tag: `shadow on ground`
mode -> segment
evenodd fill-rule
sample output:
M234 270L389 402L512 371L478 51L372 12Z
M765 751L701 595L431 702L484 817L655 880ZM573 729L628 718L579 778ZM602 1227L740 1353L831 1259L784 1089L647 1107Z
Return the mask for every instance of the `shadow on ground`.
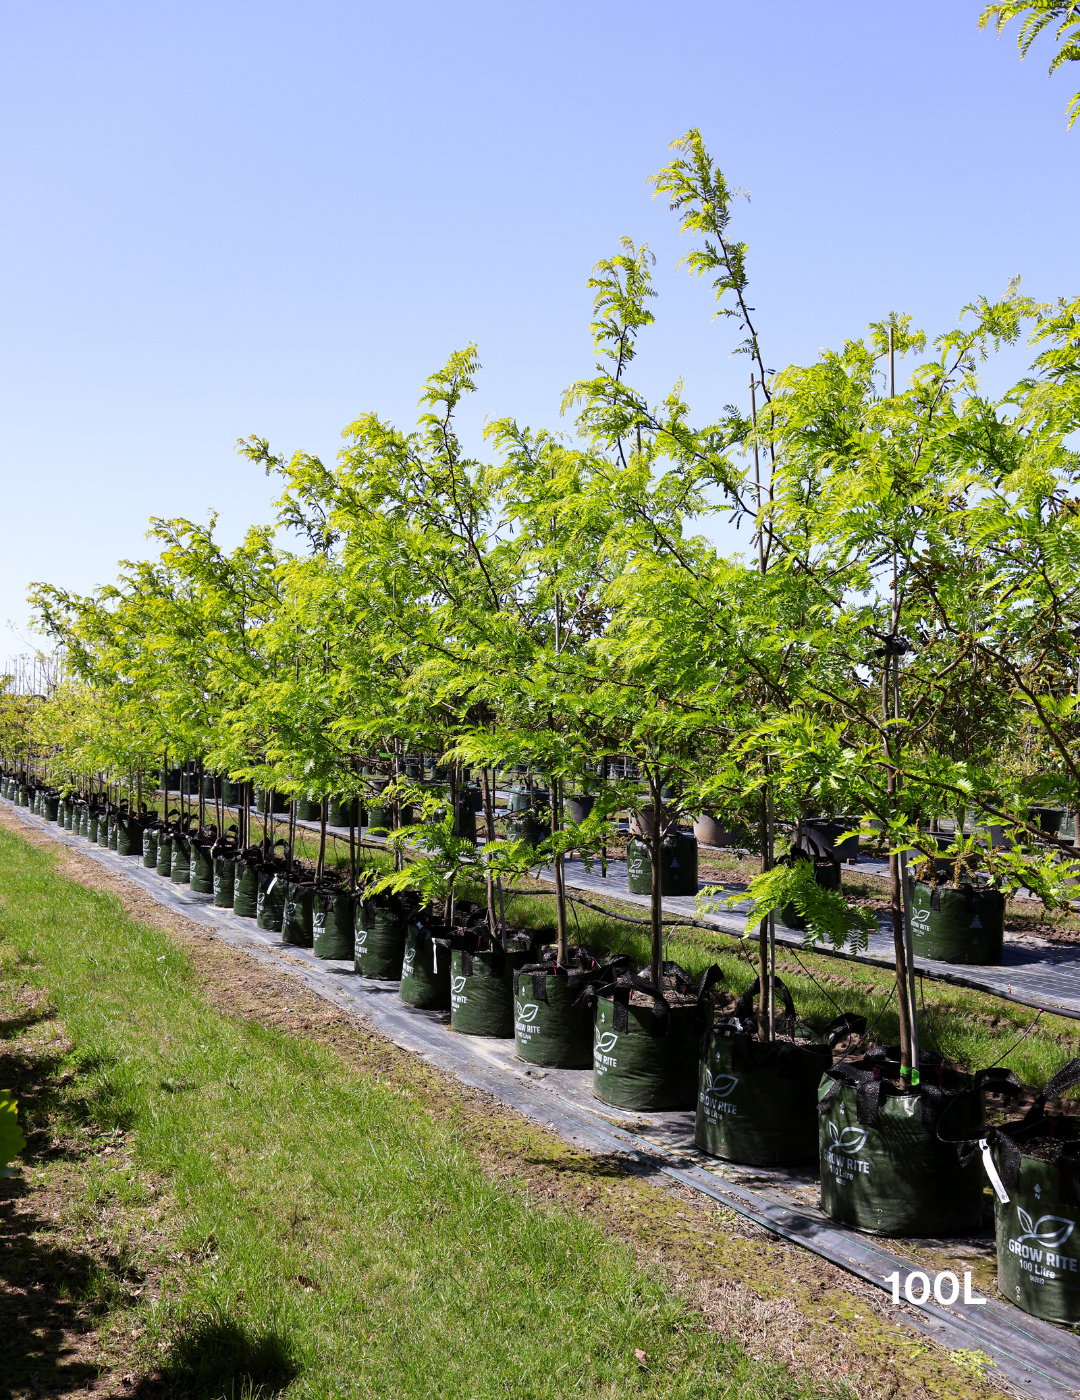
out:
M176 1337L159 1372L137 1383L127 1393L141 1400L162 1397L182 1397L186 1400L239 1400L243 1397L270 1396L284 1389L300 1369L287 1333L273 1327L254 1330L227 1314L205 1315L188 1324Z

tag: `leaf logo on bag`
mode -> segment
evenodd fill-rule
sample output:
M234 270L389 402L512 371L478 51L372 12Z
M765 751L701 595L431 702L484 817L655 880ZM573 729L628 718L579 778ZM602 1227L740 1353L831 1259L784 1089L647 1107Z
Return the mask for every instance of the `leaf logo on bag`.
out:
M403 961L403 976L411 976L413 972L415 957L415 949L409 949L405 954Z
M462 975L452 978L452 992L459 994L463 992L467 979Z
M1019 1237L1018 1243L1030 1239L1050 1249L1057 1249L1069 1238L1075 1227L1075 1222L1053 1215L1044 1215L1034 1222L1029 1214L1021 1208L1017 1208L1017 1214L1023 1233Z
M614 1032L608 1032L604 1033L597 1038L595 1046L595 1050L602 1054L607 1054L614 1048L618 1040L618 1035Z
M835 1123L829 1122L829 1129L832 1145L842 1151L854 1154L858 1152L864 1145L868 1137L868 1130L852 1126L839 1130Z
M704 1070L705 1078L705 1087L704 1094L710 1098L719 1099L725 1099L729 1097L738 1083L738 1077L731 1075L721 1074L714 1078L708 1069Z
M524 1024L530 1024L535 1021L538 1011L538 1004L534 1003L520 1005L518 1009L517 1016L518 1021Z

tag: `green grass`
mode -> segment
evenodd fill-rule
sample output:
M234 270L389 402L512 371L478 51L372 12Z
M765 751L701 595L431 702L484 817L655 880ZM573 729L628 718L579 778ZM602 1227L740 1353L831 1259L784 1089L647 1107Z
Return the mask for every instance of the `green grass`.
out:
M53 856L0 830L0 971L8 992L45 989L68 1042L47 1039L27 1077L28 1128L64 1141L120 1133L133 1154L131 1167L96 1154L89 1162L82 1202L89 1222L140 1204L146 1178L161 1182L177 1218L155 1298L132 1298L123 1257L137 1258L146 1240L112 1241L116 1265L71 1284L82 1301L95 1304L103 1331L113 1322L135 1337L143 1370L159 1369L174 1394L420 1397L804 1397L816 1392L770 1361L758 1361L715 1333L597 1226L557 1208L540 1208L486 1175L452 1118L432 1116L413 1095L353 1069L328 1048L215 1010L200 992L187 954L166 933L131 920L112 896L91 892L53 873ZM2 1032L11 1041L23 1019L7 1010ZM12 1079L20 1066L5 1052L0 1071Z
M1014 1049L1010 1049L1036 1018L1035 1010L980 993L921 978L920 983L920 1032L923 1049L939 1049L952 1063L974 1071L998 1062L1015 1072L1023 1083L1040 1089L1061 1065L1080 1054L1080 1021L1044 1014L1031 1034ZM791 991L798 1014L806 1020L826 1023L842 1012L865 1015L872 1028L872 1043L896 1044L899 1032L893 992L895 976L887 970L816 954L777 949L777 971ZM664 955L697 976L715 961L724 972L726 987L738 996L756 979L757 940L741 941L733 937L690 926L674 926L668 935ZM580 941L596 953L627 952L644 968L649 962L648 927L627 923L578 905L568 916L572 941ZM508 920L519 926L548 930L554 929L554 899L541 893L513 898L506 906ZM645 910L626 905L625 913L640 920ZM483 898L482 892L474 889L471 896Z

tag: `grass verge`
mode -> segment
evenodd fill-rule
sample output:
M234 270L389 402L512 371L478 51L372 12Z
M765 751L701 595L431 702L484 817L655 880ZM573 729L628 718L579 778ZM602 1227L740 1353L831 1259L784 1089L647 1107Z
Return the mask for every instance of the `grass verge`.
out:
M18 1229L5 1232L7 1352L2 1393L84 1388L124 1367L130 1381L184 1396L249 1394L421 1396L621 1396L800 1397L832 1392L722 1336L588 1217L526 1200L506 1182L491 1178L453 1117L433 1114L411 1089L353 1069L328 1045L227 1013L204 996L191 957L166 931L130 919L110 896L83 889L54 874L52 856L0 830L0 953L4 999L1 1080L18 1089L34 1158L30 1179L4 1185L5 1207ZM34 1171L68 1182L65 1218L33 1220ZM87 1247L77 1250L57 1241L80 1218ZM43 1317L32 1296L43 1291L51 1304ZM63 1340L78 1321L84 1344Z

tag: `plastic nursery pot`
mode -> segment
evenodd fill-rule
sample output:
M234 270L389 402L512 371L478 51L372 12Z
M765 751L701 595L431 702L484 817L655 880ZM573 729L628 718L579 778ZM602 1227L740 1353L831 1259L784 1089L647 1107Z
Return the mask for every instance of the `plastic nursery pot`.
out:
M217 797L220 786L220 780L216 778L214 774L204 773L202 784L202 795L205 800L213 800Z
M235 863L233 906L234 912L242 917L253 918L257 917L257 909L259 866L257 859L249 859L242 856Z
M173 833L166 827L159 830L157 844L157 858L156 871L160 875L168 879L171 873L172 857L172 849Z
M759 988L755 982L740 999L732 1016L714 1024L705 1032L701 1055L694 1143L704 1152L722 1159L748 1165L779 1166L813 1160L818 1154L818 1088L822 1075L832 1062L832 1046L842 1038L865 1031L866 1023L862 1017L841 1016L820 1030L797 1021L790 993L779 978L775 988L786 1012L773 1042L758 1040L754 1005Z
M730 840L730 835L726 827L711 814L703 813L694 819L693 828L694 835L700 846L705 846L715 848L726 848Z
M306 882L292 880L287 883L281 930L283 941L294 946L311 948L313 943L313 908L314 886Z
M174 833L172 840L170 878L173 883L189 883L191 874L191 840L188 835L181 833Z
M143 851L142 836L142 824L137 817L127 814L120 814L117 819L117 841L116 848L119 855L126 856L141 856Z
M233 908L236 861L233 851L224 851L213 856L213 903L216 907Z
M814 836L825 854L841 862L859 857L860 838L857 833L861 823L860 818L840 816L833 818L803 818L801 824L802 829L805 834ZM854 832L840 841L841 834L846 832Z
M697 1091L699 1047L712 1012L712 1003L704 997L708 987L719 975L719 969L709 969L695 997L690 977L673 963L664 964L664 993L658 993L642 978L624 974L613 987L599 989L595 1004L593 1058L593 1094L602 1101L620 1107L644 1111L683 1109L694 1106Z
M516 1057L526 1062L542 1066L572 1069L590 1069L593 1062L593 1001L582 996L587 984L601 974L584 968L564 967L549 962L523 965L514 975L514 1032Z
M313 900L313 951L317 957L330 960L354 960L353 896L349 891L338 887L325 885L315 888Z
M956 886L933 886L919 880L912 885L912 927L914 951L919 956L957 964L1000 964L1003 950L1005 897L998 889L977 888L967 883Z
M142 865L147 868L156 868L159 829L149 825L143 828L142 835Z
M1055 1075L1021 1121L990 1132L984 1138L965 1145L977 1161L988 1141L999 1179L995 1185L995 1229L997 1246L998 1286L1003 1296L1034 1316L1065 1325L1080 1324L1080 1119L1045 1113L1045 1102L1080 1081L1080 1060L1073 1060Z
M193 892L213 895L215 874L212 850L212 843L201 840L192 840L190 858L190 881Z
M500 945L472 948L468 946L454 947L451 953L451 1028L461 1034L507 1038L514 1037L514 993L515 971L536 957L532 939L526 934L514 934L509 937L506 951ZM476 938L467 937L467 943L476 944Z
M1064 814L1062 809L1037 806L1031 806L1028 810L1028 818L1030 823L1038 825L1041 832L1046 835L1057 836Z
M273 932L281 933L287 889L287 882L285 873L269 866L259 872L256 921L259 928Z
M595 804L595 795L589 794L574 794L567 799L567 811L571 821L579 825L587 819L591 813Z
M357 901L355 915L354 967L357 974L379 980L396 980L401 977L409 922L398 900L375 897L362 901Z
M445 1011L450 1009L451 965L450 951L445 938L441 943L435 941L441 931L411 921L406 938L399 994L401 1000L419 1009Z
M696 895L698 890L698 851L696 838L690 833L673 830L661 838L660 853L661 896ZM652 868L649 844L634 837L627 843L627 868L629 889L632 893L649 894L652 888Z
M975 1080L945 1068L936 1055L922 1056L923 1081L915 1090L900 1081L898 1052L891 1047L871 1051L860 1060L833 1064L820 1082L819 1129L822 1210L830 1219L866 1231L893 1236L942 1236L970 1233L981 1228L983 1204L982 1173L977 1159L962 1164L954 1140L973 1137L983 1122L983 1095Z

